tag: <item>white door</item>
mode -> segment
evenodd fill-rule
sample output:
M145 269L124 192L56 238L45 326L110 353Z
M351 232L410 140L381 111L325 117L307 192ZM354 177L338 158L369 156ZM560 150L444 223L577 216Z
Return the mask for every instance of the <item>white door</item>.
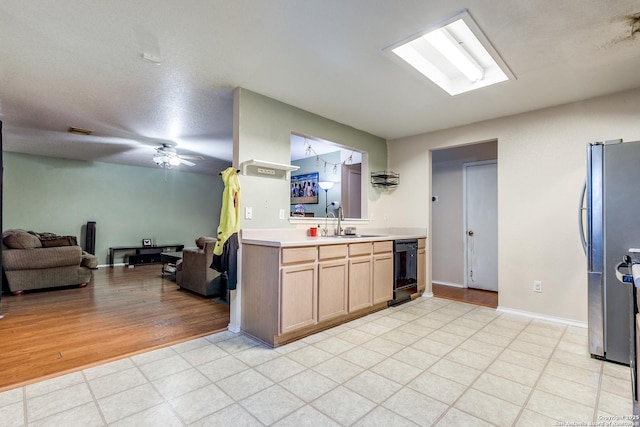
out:
M494 291L498 291L498 279L497 198L497 165L495 161L477 162L464 164L465 224L464 236L466 249L465 270L465 283L467 287Z

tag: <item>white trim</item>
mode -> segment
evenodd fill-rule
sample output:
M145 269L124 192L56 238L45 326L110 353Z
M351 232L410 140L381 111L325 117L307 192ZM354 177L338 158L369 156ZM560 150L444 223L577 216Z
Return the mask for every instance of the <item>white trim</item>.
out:
M436 284L440 285L453 287L460 288L467 288L467 286L463 284L454 283L452 282L448 282L442 281L432 280L432 284Z
M236 333L240 333L241 331L242 330L238 327L229 323L227 329L229 332Z
M433 292L423 292L423 295L422 293L421 297L426 298L433 298L434 296Z
M528 317L536 319L544 320L555 323L584 328L586 329L588 326L588 322L582 322L570 319L551 316L541 314L537 313L519 310L498 306L496 309L496 311L504 313L511 314Z

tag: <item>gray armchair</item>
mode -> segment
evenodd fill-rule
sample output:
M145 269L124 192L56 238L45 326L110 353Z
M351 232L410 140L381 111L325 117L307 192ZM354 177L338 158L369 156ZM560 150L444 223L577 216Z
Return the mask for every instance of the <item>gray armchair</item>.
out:
M217 239L210 237L199 237L196 241L197 248L185 248L182 252L182 260L176 264L176 282L179 287L199 294L206 297L210 297L214 295L213 279L221 274L210 268L212 260L214 246Z

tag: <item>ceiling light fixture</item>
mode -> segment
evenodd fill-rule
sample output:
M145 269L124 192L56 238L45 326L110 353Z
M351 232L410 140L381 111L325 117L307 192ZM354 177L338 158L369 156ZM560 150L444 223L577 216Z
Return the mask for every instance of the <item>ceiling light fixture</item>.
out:
M382 49L391 51L408 63L451 95L455 95L484 87L515 78L509 69L470 15L466 9L434 26Z

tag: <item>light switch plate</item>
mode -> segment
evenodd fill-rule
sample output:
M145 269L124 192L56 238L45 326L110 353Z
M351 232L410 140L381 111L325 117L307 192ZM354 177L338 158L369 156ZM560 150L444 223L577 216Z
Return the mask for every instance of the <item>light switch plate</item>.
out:
M252 207L245 207L245 219L249 220L252 219Z

